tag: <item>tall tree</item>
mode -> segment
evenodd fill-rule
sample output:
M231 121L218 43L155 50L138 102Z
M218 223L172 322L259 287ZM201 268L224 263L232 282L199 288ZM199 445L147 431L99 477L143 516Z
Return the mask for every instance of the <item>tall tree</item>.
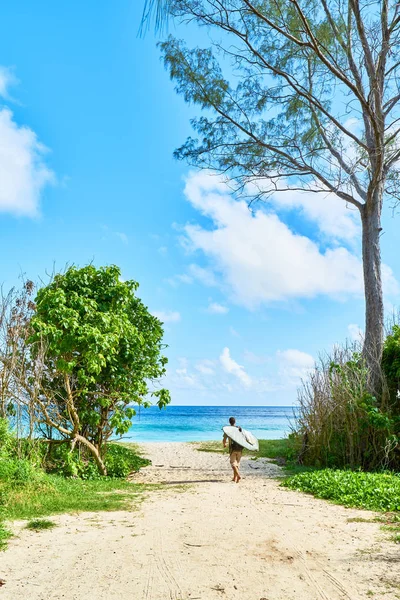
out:
M30 402L34 403L38 422L48 426L74 445L78 443L86 447L95 459L101 472L107 474L102 458L106 443L112 434L122 435L128 431L134 412L132 404L149 406L148 396L154 396L160 408L169 402L169 391L160 388L151 390L150 385L164 375L167 360L162 354L163 327L160 321L151 314L135 293L138 287L136 281L122 281L117 266L96 268L90 265L81 269L71 267L63 274L56 275L51 283L38 291L35 309L29 324L32 331L30 355L20 369L20 381L29 393Z
M379 376L377 367L382 353L384 314L382 290L380 237L383 199L399 200L400 120L400 3L390 0L150 0L145 11L145 20L157 8L158 24L169 17L207 28L211 47L188 49L184 42L171 36L161 45L165 63L178 91L187 102L199 105L206 113L192 122L197 135L186 142L175 154L196 166L212 168L230 176L242 186L256 185L258 198L279 191L303 190L319 194L321 204L329 193L360 211L362 228L362 249L366 310L364 352L370 368L372 389L377 389Z

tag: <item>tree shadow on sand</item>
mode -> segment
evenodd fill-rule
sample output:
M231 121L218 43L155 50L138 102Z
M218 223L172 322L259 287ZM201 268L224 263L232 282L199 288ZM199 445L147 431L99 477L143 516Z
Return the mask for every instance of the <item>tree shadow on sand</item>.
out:
M222 479L197 479L195 480L183 480L175 481L177 480L169 481L163 481L159 483L162 485L172 485L181 484L202 483L220 483L226 481Z

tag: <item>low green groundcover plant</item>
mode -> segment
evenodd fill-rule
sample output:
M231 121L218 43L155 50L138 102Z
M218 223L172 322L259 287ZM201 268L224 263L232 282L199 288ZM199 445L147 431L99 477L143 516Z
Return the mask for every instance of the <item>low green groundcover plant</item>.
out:
M309 493L319 498L326 499L345 506L380 511L400 511L400 475L393 473L374 473L355 471L325 469L301 473L288 478L280 485L299 491Z

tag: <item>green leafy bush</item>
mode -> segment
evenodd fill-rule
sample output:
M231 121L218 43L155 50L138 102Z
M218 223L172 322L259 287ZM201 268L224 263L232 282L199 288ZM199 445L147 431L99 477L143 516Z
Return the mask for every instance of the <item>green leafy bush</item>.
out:
M21 459L3 458L0 462L0 480L7 482L8 485L16 486L39 481L43 479L44 473L26 459Z
M134 471L137 472L141 468L150 464L150 461L142 457L135 452L134 449L118 444L108 444L105 456L105 462L107 469L108 476L115 477L125 477Z
M392 402L397 405L398 410L400 406L400 347L400 325L394 325L391 332L387 337L384 344L382 363L383 371L384 371Z
M400 511L400 475L391 473L371 473L325 469L301 473L288 478L281 485L292 489L309 493L319 498L328 499L345 506L380 511Z
M66 477L76 477L88 480L93 480L101 477L92 456L76 447L72 452L69 443L59 443L51 445L46 461L46 470L50 472L62 475ZM106 450L104 454L104 460L107 470L108 477L119 478L123 478L133 471L138 471L140 468L149 464L148 460L143 458L137 454L135 447L131 448L120 444L112 443L106 445Z
M92 479L99 475L97 467L93 463L90 457L86 458L85 454L81 452L79 448L71 449L70 443L67 442L63 443L53 443L49 445L48 452L45 461L45 469L47 472L61 475L65 477L78 477L84 479Z
M101 451L114 434L123 435L129 430L135 411L131 403L149 406L153 397L160 409L170 402L169 391L162 388L152 391L148 383L165 376L167 359L163 354L163 329L161 321L152 314L136 294L139 284L132 280L123 282L119 267L113 266L96 268L93 264L80 269L69 267L64 274L57 274L48 285L39 290L35 299L35 310L30 320L32 334L28 339L31 355L35 360L29 362L33 369L29 376L34 379L42 400L36 403L35 408L39 422L44 423L58 436L83 444L94 456L101 474L107 475ZM49 411L53 417L49 421Z

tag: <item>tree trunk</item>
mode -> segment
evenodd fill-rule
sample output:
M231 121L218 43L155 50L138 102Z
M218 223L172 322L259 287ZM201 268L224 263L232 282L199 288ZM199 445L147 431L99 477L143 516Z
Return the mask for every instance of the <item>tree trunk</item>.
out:
M83 436L79 434L75 434L75 439L80 442L87 447L93 456L95 460L101 474L105 476L107 475L106 467L103 461L97 448L88 440Z
M383 346L384 314L381 269L380 235L381 229L381 210L383 189L379 185L374 197L364 205L361 213L362 221L362 247L364 283L366 310L365 333L363 352L370 375L369 387L372 394L378 394L381 388L381 362Z

